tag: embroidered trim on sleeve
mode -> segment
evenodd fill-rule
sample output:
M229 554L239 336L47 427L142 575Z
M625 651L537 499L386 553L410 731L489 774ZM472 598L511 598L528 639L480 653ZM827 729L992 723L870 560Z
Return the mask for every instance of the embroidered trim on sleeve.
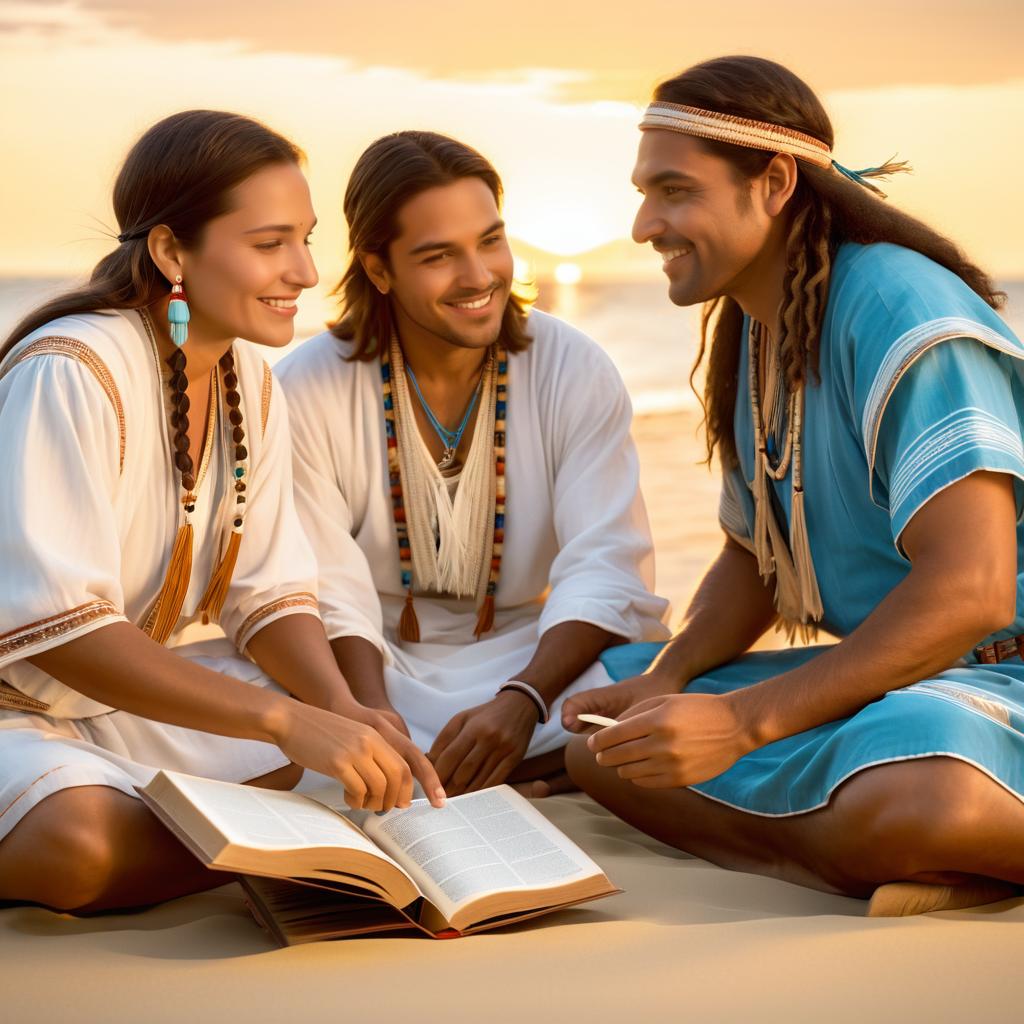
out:
M50 336L36 340L17 353L6 366L0 370L0 379L17 365L35 356L52 354L68 356L80 362L90 371L103 388L112 406L118 423L119 435L119 472L123 472L126 440L125 420L122 401L113 377L103 360L87 345L75 338L59 336Z
M4 634L0 635L0 660L8 659L10 655L39 643L58 638L82 626L106 617L122 615L116 607L107 600L95 600L50 617L26 625Z
M1012 463L1019 466L1024 462L1024 447L1019 433L985 410L975 407L966 407L950 413L921 434L913 441L892 473L889 490L889 499L892 516L896 520L902 507L917 491L921 484L966 452L981 450L998 456L1005 456Z
M293 608L311 608L319 614L319 604L315 595L309 592L299 592L287 595L259 608L253 612L245 619L235 635L235 645L242 650L242 641L252 632L259 623L283 610Z
M261 436L265 436L269 416L270 404L273 386L273 378L270 366L264 360L263 365L263 376L261 400Z
M936 344L961 337L976 340L1004 354L1018 358L1024 357L1020 343L1005 337L986 325L961 317L947 317L933 320L910 329L895 341L886 355L872 383L862 416L861 428L869 463L869 495L873 498L873 475L876 461L879 432L883 416L889 400L902 377L917 359Z

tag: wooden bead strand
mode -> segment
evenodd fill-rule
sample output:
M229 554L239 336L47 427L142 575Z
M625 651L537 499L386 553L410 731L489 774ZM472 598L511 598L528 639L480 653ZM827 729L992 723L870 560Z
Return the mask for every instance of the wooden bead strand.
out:
M235 464L233 475L236 498L231 530L223 557L215 570L197 611L202 614L203 623L218 620L225 602L239 551L244 523L244 515L246 500L246 482L248 451L244 444L245 434L238 382L232 350L228 349L219 361L223 385L225 406L231 431Z
M224 375L225 401L229 411L229 422L231 426L231 436L234 447L235 471L236 510L232 525L237 531L242 529L246 499L246 463L249 454L244 443L245 433L241 408L241 398L237 389L238 381L234 366L233 352L229 350L220 360L220 365Z

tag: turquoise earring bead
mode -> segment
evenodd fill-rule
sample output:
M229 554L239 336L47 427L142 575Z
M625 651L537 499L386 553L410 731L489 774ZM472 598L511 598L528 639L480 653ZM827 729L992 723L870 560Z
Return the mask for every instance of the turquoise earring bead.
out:
M172 290L167 314L171 339L178 348L184 345L188 337L188 325L190 318L190 313L185 293L181 283L181 277L178 276Z

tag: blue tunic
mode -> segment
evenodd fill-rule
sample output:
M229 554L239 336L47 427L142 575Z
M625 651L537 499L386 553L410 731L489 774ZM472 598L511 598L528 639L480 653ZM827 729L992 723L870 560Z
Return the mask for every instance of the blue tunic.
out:
M860 245L846 243L834 261L820 349L820 382L808 381L803 435L805 506L811 553L824 609L823 627L840 638L854 631L911 569L899 539L910 518L935 494L975 471L990 470L1013 476L1018 508L1018 594L1016 622L989 640L1024 634L1024 452L1021 417L1024 412L1024 347L1004 322L956 276L916 252L889 244ZM824 805L837 786L861 769L888 762L941 754L971 763L1024 800L1024 664L1016 657L996 665L982 665L967 651L961 665L889 694L852 716L779 740L745 756L726 772L692 788L731 806L762 815L800 814ZM723 528L746 546L753 535L754 507L751 486L755 463L745 329L734 423L740 467L725 474L720 512ZM723 693L762 681L815 658L825 647L750 654L690 682L687 693ZM615 680L642 673L662 645L637 644L610 649L601 658ZM791 478L772 486L787 517L790 513Z

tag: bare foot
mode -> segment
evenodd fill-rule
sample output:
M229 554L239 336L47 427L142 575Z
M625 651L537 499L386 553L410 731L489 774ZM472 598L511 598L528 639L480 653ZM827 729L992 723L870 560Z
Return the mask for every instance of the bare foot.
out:
M895 882L879 886L871 896L866 913L867 917L900 917L947 910L955 910L995 903L1021 895L1021 889L1014 885L996 880L980 880L953 885L930 884L917 882Z

